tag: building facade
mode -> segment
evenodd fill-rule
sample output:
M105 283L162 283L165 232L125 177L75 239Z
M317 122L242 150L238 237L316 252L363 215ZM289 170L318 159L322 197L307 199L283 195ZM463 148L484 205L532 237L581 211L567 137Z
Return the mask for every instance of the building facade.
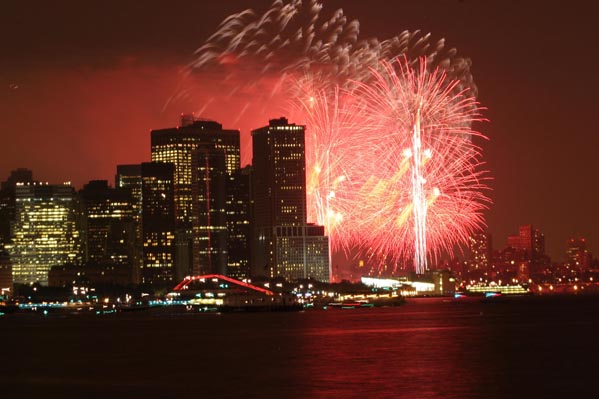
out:
M13 244L9 247L13 269L14 282L22 284L39 283L43 285L48 285L48 272L52 266L70 263L81 263L79 231L77 224L77 208L75 192L72 186L67 183L62 185L34 184L26 184L18 183L15 189L16 201L16 215L12 230Z
M253 157L252 189L253 211L253 232L252 251L253 267L252 274L293 279L314 277L327 282L330 276L328 246L328 239L324 234L324 230L307 224L305 145L305 127L290 123L284 118L269 120L269 125L252 131Z
M228 255L227 247L228 237L226 205L226 188L228 176L225 166L225 152L221 149L217 149L206 145L195 150L192 156L192 185L193 211L194 215L192 224L193 232L193 275L212 274L226 274Z
M143 251L142 206L142 177L141 164L130 164L126 165L117 165L117 172L115 176L115 187L119 189L129 190L132 211L132 215L135 231L135 244L132 262L132 279L133 283L137 284L141 283L141 271L143 263Z
M226 196L226 214L228 232L227 261L227 275L235 278L242 279L250 276L251 242L251 214L250 185L251 167L248 166L234 173L227 181Z
M228 176L240 168L240 147L239 130L224 130L221 124L213 121L195 120L183 114L182 119L182 125L175 128L152 130L151 135L151 153L153 162L166 162L175 165L174 187L175 211L177 223L184 228L191 228L193 213L193 196L192 159L194 151L207 147L222 150L225 155L225 166Z
M146 284L165 284L172 283L178 277L175 266L175 222L174 199L174 166L169 163L152 163L141 163L142 185L142 235L143 257L141 274L142 282Z
M248 277L249 251L242 252L242 248L249 248L249 198L248 187L240 173L240 142L239 131L223 129L221 124L213 121L198 120L191 115L182 115L181 125L175 128L152 131L152 161L169 162L175 165L174 193L176 222L177 261L178 269L188 271L183 275L196 274L210 270L240 278Z
M175 213L176 218L177 264L178 270L186 270L185 275L212 268L212 265L198 265L198 254L194 253L194 247L199 248L199 242L206 240L206 234L209 230L207 226L200 225L197 217L201 212L193 208L206 205L194 203L199 197L194 195L194 187L198 187L203 184L193 180L201 176L194 167L194 155L199 150L220 151L224 156L224 169L228 180L240 168L240 142L239 131L223 129L221 124L214 121L199 120L190 115L182 115L180 127L155 130L151 131L151 140L152 162L170 162L175 166L174 189ZM220 255L226 257L226 253Z
M81 233L84 251L84 258L87 263L99 263L117 265L127 268L132 269L136 255L136 250L139 245L137 238L137 224L138 220L130 189L124 188L110 188L107 181L100 180L98 181L91 181L79 192L82 212L82 229Z
M9 254L4 249L0 248L0 296L5 297L12 294L13 290L13 285L12 266Z

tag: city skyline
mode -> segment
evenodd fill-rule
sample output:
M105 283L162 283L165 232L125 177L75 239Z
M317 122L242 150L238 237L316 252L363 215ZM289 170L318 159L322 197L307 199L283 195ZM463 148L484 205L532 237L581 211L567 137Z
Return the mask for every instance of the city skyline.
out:
M594 92L591 82L565 72L564 65L573 68L573 54L585 46L578 37L588 37L584 18L593 13L566 9L560 17L567 29L560 29L541 16L534 6L480 5L467 2L446 2L434 8L430 3L404 5L400 11L380 1L370 8L332 1L323 4L328 14L341 6L350 19L360 19L362 35L386 38L405 30L422 29L458 48L458 53L473 60L472 70L482 105L489 108L485 115L491 121L477 128L491 138L482 144L493 177L491 197L494 203L487 215L489 230L498 241L514 233L518 225L531 223L546 234L548 253L555 259L562 259L568 238L582 236L587 238L592 253L599 253L598 215L592 211L597 197L593 183L592 152L598 140L589 129L592 99L581 88ZM193 104L163 109L179 80L179 69L226 16L249 7L267 9L271 1L195 5L207 9L205 23L191 24L189 17L177 13L178 22L155 16L158 10L168 12L166 5L150 4L138 19L133 17L138 10L133 4L126 4L115 14L116 2L97 9L88 7L84 10L69 2L62 2L46 12L64 23L48 35L40 34L47 25L41 20L31 24L26 33L13 25L24 13L25 8L14 3L3 29L16 29L15 41L7 44L11 57L0 66L4 76L0 93L0 131L11 138L0 162L1 179L20 166L33 169L35 179L52 182L73 181L77 187L92 179L111 179L115 165L150 161L147 140L149 130L173 125L179 112L197 111ZM69 34L82 27L66 17L83 11L97 13L98 17L78 40ZM241 129L243 135L277 115L257 115L261 122L247 127L219 115L200 115L221 121L226 128ZM134 33L147 24L164 23L165 37L145 36ZM482 29L487 18L502 21L509 29L492 32ZM582 67L592 69L598 60L594 54ZM392 12L402 11L402 20L392 25ZM544 14L557 15L558 10L543 4ZM48 154L54 154L73 161L57 162ZM563 56L554 57L552 50L562 48ZM112 18L117 20L112 31L107 28ZM249 156L242 146L241 152L246 164ZM192 3L180 2L187 8L194 7Z

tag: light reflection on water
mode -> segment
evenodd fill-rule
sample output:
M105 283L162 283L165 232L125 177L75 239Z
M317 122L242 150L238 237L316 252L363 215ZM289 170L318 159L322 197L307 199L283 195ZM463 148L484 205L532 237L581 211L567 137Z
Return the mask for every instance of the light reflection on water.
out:
M599 353L599 298L522 298L500 303L481 303L478 299L456 302L437 299L412 300L403 307L256 314L188 315L169 316L144 313L98 317L43 318L39 317L12 317L0 319L0 330L4 342L16 343L3 347L3 357L13 365L0 374L0 386L19 397L28 397L42 393L44 397L62 397L83 394L87 397L177 397L190 395L199 397L372 398L513 398L554 397L562 392L574 397L585 393L599 366L599 360L589 354Z

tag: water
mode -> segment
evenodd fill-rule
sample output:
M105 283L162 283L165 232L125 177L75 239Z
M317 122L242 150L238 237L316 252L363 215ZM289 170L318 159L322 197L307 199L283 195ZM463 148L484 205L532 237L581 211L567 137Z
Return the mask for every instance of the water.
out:
M0 389L14 397L63 397L132 398L155 397L332 398L490 398L597 397L593 392L599 380L599 297L528 297L497 303L483 303L478 300L459 302L437 299L411 300L403 307L254 314L186 314L144 313L74 317L11 315L0 318L1 361Z

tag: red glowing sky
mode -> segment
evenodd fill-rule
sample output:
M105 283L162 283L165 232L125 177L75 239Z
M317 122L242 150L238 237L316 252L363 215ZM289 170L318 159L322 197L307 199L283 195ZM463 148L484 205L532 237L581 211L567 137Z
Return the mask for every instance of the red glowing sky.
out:
M179 112L197 111L198 105L189 100L164 108L181 79L180 69L226 15L251 7L265 9L271 1L151 1L142 3L131 1L81 2L77 1L37 2L7 1L0 16L0 138L0 180L4 180L14 167L32 168L35 179L53 182L72 181L78 187L90 179L113 179L116 164L150 160L149 130L177 125ZM473 61L472 71L490 122L479 127L491 140L483 145L488 166L494 177L492 197L494 204L486 217L497 248L504 246L506 235L517 232L517 225L531 223L546 233L548 252L556 260L562 259L566 239L571 236L586 236L595 255L599 255L599 213L594 209L599 199L594 155L599 142L593 117L597 101L599 57L594 50L594 11L572 2L558 7L539 0L522 5L468 1L389 1L350 2L325 1L327 14L342 6L346 14L361 21L361 36L387 38L405 30L421 29L443 38ZM243 133L277 115L254 115L253 119L237 121L224 110L203 116L220 120L226 128L240 128ZM219 90L218 81L206 90Z

